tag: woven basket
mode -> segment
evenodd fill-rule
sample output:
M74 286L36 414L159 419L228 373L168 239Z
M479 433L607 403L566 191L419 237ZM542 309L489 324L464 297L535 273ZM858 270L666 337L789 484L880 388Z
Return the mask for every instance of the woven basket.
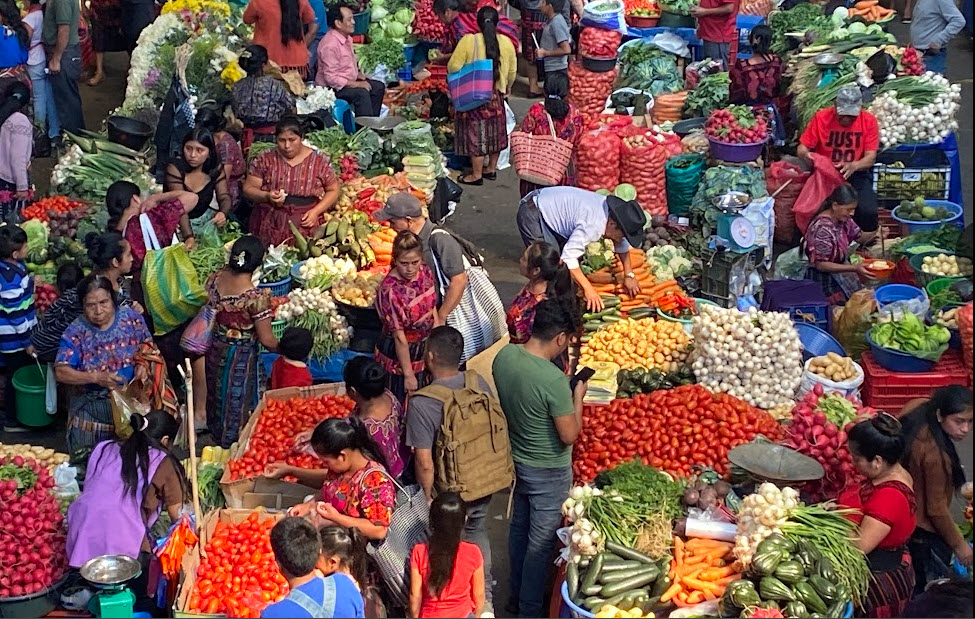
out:
M571 159L573 146L571 142L557 137L550 115L546 114L549 122L550 135L535 135L520 131L513 131L510 137L511 157L516 173L520 179L539 185L548 186L558 185L564 176Z

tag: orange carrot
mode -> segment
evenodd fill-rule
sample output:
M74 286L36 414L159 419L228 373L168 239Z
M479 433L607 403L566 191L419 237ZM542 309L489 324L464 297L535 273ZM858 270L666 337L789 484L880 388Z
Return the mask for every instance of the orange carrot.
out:
M661 602L667 602L682 592L682 588L679 582L674 582L663 594L660 599Z
M674 555L677 567L683 565L685 551L683 542L680 538L675 536L673 539L674 543Z
M685 577L682 581L685 586L693 588L699 591L710 591L713 593L718 587L710 583L691 577Z
M700 579L707 581L715 581L737 573L731 567L713 567L703 571L700 575Z
M721 585L719 586L724 586L736 580L740 579L741 574L736 572L736 573L730 575L720 579L714 581L714 584Z
M691 605L698 604L704 601L704 595L702 591L694 591L687 596L686 602Z

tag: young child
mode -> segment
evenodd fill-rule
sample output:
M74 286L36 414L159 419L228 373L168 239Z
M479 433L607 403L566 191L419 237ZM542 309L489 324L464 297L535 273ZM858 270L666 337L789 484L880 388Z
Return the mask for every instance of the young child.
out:
M34 281L23 262L27 253L27 236L23 229L14 225L2 224L0 228L0 353L5 369L6 380L5 387L3 428L5 432L18 432L26 430L18 424L16 416L16 392L12 379L15 372L21 368L33 363L30 333L36 322L34 302Z
M61 337L69 325L81 314L82 310L77 293L77 287L84 276L83 270L74 262L66 262L59 267L56 273L55 283L59 296L38 320L31 333L31 342L38 360L43 363L54 363L59 348Z
M461 541L466 521L466 504L456 492L444 492L435 498L430 507L430 537L428 542L415 545L411 555L410 606L411 616L419 618L461 617L479 617L484 609L485 595L485 583L483 559L477 544Z
M321 552L317 566L318 571L325 577L326 582L333 581L336 597L334 617L364 618L364 597L361 591L366 582L367 559L364 539L357 529L332 525L320 528Z
M306 363L309 354L313 345L312 335L308 329L297 327L287 327L279 341L278 351L280 355L272 364L270 379L270 389L278 389L286 387L304 387L312 385L312 377Z
M568 57L571 52L571 36L569 26L563 14L563 9L567 0L541 0L540 9L546 20L538 42L539 46L535 54L538 58L543 59L545 76L557 72L567 72L568 64Z
M304 519L295 517L287 517L275 524L270 533L270 543L279 569L289 583L290 591L286 598L265 608L261 614L261 618L312 618L344 616L335 613L338 596L334 582L327 583L315 570L321 554L321 544L318 531L311 523Z

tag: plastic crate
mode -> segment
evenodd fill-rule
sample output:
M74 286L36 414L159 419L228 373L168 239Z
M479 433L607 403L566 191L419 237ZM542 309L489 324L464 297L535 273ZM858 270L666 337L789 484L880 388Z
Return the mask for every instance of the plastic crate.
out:
M873 182L878 201L883 205L895 205L908 196L929 199L947 200L950 196L951 174L951 166L925 167L902 167L878 163L873 167Z
M820 286L814 282L785 280L773 281L766 282L762 305L761 308L766 311L775 311L787 313L794 322L812 324L829 333L832 325L830 306Z
M938 388L954 384L968 385L970 375L959 351L948 349L930 372L916 373L893 372L885 369L878 364L869 351L863 353L859 362L865 374L860 396L865 405L894 414L898 414L905 404L914 399L929 397L932 392Z
M724 307L733 307L736 303L737 293L731 289L731 276L734 271L741 269L746 271L755 267L763 254L764 248L759 248L750 252L740 253L728 251L712 251L703 258L702 277L702 298L715 303Z

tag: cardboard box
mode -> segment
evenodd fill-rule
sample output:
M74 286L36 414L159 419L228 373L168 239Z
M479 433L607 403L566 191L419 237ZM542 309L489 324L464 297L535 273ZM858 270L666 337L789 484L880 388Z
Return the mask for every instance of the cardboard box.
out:
M295 398L317 398L326 395L344 395L346 392L344 383L333 383L304 387L293 387L267 391L264 395L245 425L239 436L236 449L231 454L231 460L240 459L246 452L255 427L269 400L287 400ZM258 477L231 480L229 466L224 471L220 484L228 507L234 509L245 509L245 496L255 492L255 484ZM247 502L252 504L256 501L260 504L260 499L251 497ZM298 489L291 489L290 494L294 494ZM299 484L287 484L292 487Z
M255 482L253 490L244 494L243 499L243 509L248 510L263 508L271 510L285 510L304 501L308 495L320 495L321 488L316 488L296 483L259 477Z
M189 611L189 600L195 588L199 566L202 558L206 556L205 548L212 536L219 522L238 523L247 519L255 510L243 509L223 509L211 512L204 516L198 529L199 533L199 543L192 549L184 554L181 565L181 577L173 608L173 617L221 617L225 615L211 615ZM260 518L271 518L276 522L286 516L283 512L264 512Z

